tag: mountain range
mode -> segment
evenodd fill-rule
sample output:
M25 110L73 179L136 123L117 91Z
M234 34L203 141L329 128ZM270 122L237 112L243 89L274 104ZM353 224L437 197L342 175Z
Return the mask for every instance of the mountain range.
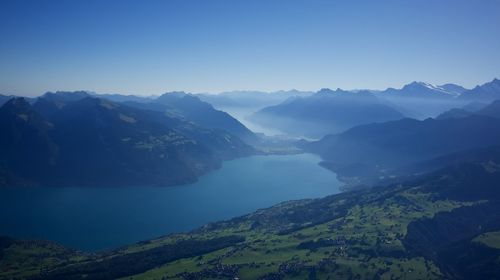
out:
M211 104L215 107L220 109L248 107L253 108L261 108L278 104L292 97L305 97L313 94L313 92L307 91L301 91L292 89L292 90L271 92L253 91L231 91L214 94L197 94L200 98L202 100Z
M423 163L454 154L461 153L471 150L498 145L500 141L500 102L496 101L475 113L467 112L459 109L446 112L434 119L430 118L425 120L405 119L389 122L357 126L339 134L326 136L319 141L303 144L306 150L320 154L324 160L323 165L334 170L352 184L363 184L376 182L381 178L388 178L403 174L408 175L409 169L414 173L430 172L428 164ZM441 168L446 162L441 165L430 165L436 168ZM366 181L360 182L358 178L362 178ZM420 165L420 169L415 167Z
M381 122L400 119L404 117L401 113L394 109L371 93L367 91L361 91L354 93L345 91L338 89L334 91L327 89L323 89L310 96L290 98L278 105L264 108L252 115L251 120L265 126L269 126L292 135L316 138L326 134L337 133L354 126L374 122Z
M277 105L261 110L272 115L270 126L282 113L294 117L296 129L319 136L319 140L297 142L302 151L320 154L322 165L336 172L340 180L346 183L345 192L321 198L289 201L233 219L207 224L190 232L167 235L108 251L91 254L74 250L49 241L18 240L0 236L0 279L339 279L496 279L500 271L500 101L495 99L495 80L478 91L466 91L453 85L436 87L420 83L387 92L322 90L308 97L291 97ZM191 182L201 175L219 166L223 160L258 153L250 144L255 136L235 119L193 95L180 92L165 94L156 98L104 97L86 92L55 92L29 101L23 98L10 98L0 108L0 186L114 186L173 185ZM442 111L446 106L441 106L434 118L412 119L405 117L400 100L415 100L416 96L430 103L449 100L455 107ZM312 133L309 126L321 122L323 131ZM333 127L338 133L320 137ZM420 94L418 88L426 88L427 93Z
M263 108L251 116L250 120L264 126L269 126L288 134L303 136L311 138L316 138L331 134L336 134L358 125L399 119L406 117L422 120L431 117L435 117L444 112L454 108L470 107L479 104L485 105L496 99L500 99L500 81L496 79L470 90L454 84L448 84L437 86L422 82L413 82L404 86L400 89L389 88L383 91L372 91L368 90L352 91L323 89L310 96L302 97L293 97L279 104Z
M201 100L198 96L181 92L166 93L149 102L126 101L124 104L134 107L162 112L194 122L204 127L216 130L224 130L236 136L250 144L254 144L259 141L256 135L237 120L227 113L223 111L217 110L210 104Z
M482 84L484 85L479 85L472 89L463 93L459 97L459 99L466 101L486 102L488 103L492 101L500 99L500 80L495 78L494 80L488 83Z
M49 93L41 97L31 106L24 98L12 98L0 108L1 149L0 170L3 175L1 185L7 186L30 185L53 186L142 186L150 185L165 186L194 182L200 175L220 166L222 160L230 159L255 153L254 149L232 134L224 130L216 130L204 127L186 119L155 111L139 109L104 99L92 97L82 91L75 93Z

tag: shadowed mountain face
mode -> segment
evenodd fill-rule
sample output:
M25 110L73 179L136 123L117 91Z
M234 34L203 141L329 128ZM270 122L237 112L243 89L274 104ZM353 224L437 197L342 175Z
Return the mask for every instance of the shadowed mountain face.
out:
M43 98L39 100L44 106L34 105L38 108L54 108L43 116L22 99L15 99L1 107L1 131L10 131L1 135L2 148L11 152L2 154L3 170L13 179L3 185L91 186L172 185L195 181L198 176L219 166L222 160L251 154L254 150L235 137L223 131L216 131L204 128L177 118L170 117L162 113L137 109L115 103L102 99L86 97L77 101L67 103L62 107L59 99ZM20 167L24 162L31 165L27 168ZM34 147L32 153L25 147ZM25 169L37 171L28 174ZM15 164L14 159L20 163Z
M74 92L47 92L42 96L36 99L36 102L34 102L33 107L34 109L44 116L49 117L56 113L64 107L69 104L91 96L87 92L83 91L76 91Z
M1 132L0 137L0 186L7 185L30 184L31 178L45 176L53 164L58 152L57 147L48 135L49 130L53 129L53 125L47 121L35 111L31 107L23 98L12 98L0 108L0 128Z
M65 106L71 103L82 99L86 97L94 97L112 101L140 109L156 111L167 114L174 118L178 118L183 119L187 122L193 122L204 128L226 131L233 135L238 137L248 143L252 144L258 141L257 136L243 125L227 113L215 109L209 104L202 101L196 96L179 92L168 93L156 98L152 97L140 97L131 95L127 96L116 94L98 94L81 91L75 92L59 92L53 93L49 92L38 98L34 104L34 109L46 117L50 117Z
M278 105L264 108L252 116L252 121L260 123L267 126L273 127L293 135L304 136L315 138L331 133L337 133L357 125L378 122L401 119L403 115L376 97L371 92L362 91L354 93L345 91L338 89L334 91L328 89L324 89L309 97L301 98L292 98Z
M151 102L125 102L124 104L131 106L165 113L175 117L181 118L207 128L225 131L237 137L250 144L255 144L258 140L257 136L237 120L225 112L214 109L210 104L202 101L197 97L193 95L180 92L165 93Z
M157 98L155 102L171 107L176 112L178 112L189 120L193 121L205 127L213 129L224 130L240 138L241 139L250 143L257 141L257 137L248 129L238 121L227 113L225 112L214 109L213 106L208 103L202 101L197 97L193 95L182 93L167 93Z
M341 134L328 136L319 141L306 145L306 149L321 155L325 161L324 165L347 177L359 177L370 178L375 181L380 177L389 177L397 174L396 170L450 154L497 145L500 141L500 119L481 115L467 115L458 117L443 117L436 119L429 119L422 121L407 119L384 123L359 126L351 129ZM425 164L419 169L409 168L416 172L426 171Z
M13 98L12 96L2 95L0 93L0 106L4 105L7 101Z

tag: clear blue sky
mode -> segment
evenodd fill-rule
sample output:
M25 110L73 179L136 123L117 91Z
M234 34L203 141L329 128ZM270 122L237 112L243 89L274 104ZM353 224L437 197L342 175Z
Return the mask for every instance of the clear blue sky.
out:
M469 87L500 77L500 1L496 0L413 0L376 1L252 0L180 0L176 1L36 0L1 0L0 5L0 94L39 95L46 91L86 89L101 92L115 92L131 94L156 94L177 89L193 92L214 92L237 89L275 90L293 88L311 90L327 87L382 89L389 86L398 87L415 79L438 84L453 82Z

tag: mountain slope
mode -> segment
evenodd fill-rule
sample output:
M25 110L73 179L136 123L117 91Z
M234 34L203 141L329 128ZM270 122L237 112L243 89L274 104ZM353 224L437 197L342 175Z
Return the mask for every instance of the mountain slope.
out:
M462 107L466 103L456 98L466 90L460 86L452 84L448 84L441 86L436 86L422 82L413 82L402 87L401 89L389 88L384 91L377 93L377 96L392 103L409 117L421 119L429 117L434 117L443 112L455 108Z
M197 94L200 98L202 100L211 104L216 108L239 107L262 108L268 106L276 105L291 97L308 96L314 94L311 92L292 90L286 91L267 92L253 91L236 91L224 92L217 94Z
M500 118L500 100L496 100L491 103L478 106L469 106L466 108L475 107L479 108L476 110L470 110L455 108L447 111L443 113L436 117L436 119L459 118L465 117L473 115L478 115L487 116L495 118Z
M60 110L64 107L71 103L81 100L90 96L87 92L83 91L67 92L57 91L59 92L48 92L41 96L37 98L33 105L33 108L45 117L49 118Z
M124 104L135 107L167 113L174 116L184 118L185 120L193 122L203 127L216 130L222 130L238 137L249 144L253 144L258 141L258 137L237 120L225 112L214 109L210 104L202 101L197 97L193 95L181 92L165 93L152 102L147 103L131 102L125 102Z
M12 96L9 96L0 94L0 106L4 105L6 102L12 98Z
M58 152L57 147L48 135L49 131L53 129L53 125L32 109L29 103L24 98L12 98L0 108L0 142L0 175L0 185L35 184L32 179L45 175L53 164Z
M446 84L438 86L440 88L445 90L453 95L458 96L467 91L467 89L459 85L458 85L450 83Z
M490 104L477 111L476 114L493 117L496 118L500 118L500 100L495 100Z
M429 119L422 121L407 119L384 123L359 126L351 129L341 134L328 136L319 141L308 144L304 148L309 151L320 154L324 160L323 165L334 170L342 177L353 184L362 184L367 182L360 182L360 178L370 178L369 183L378 180L381 176L389 177L395 175L394 171L402 167L415 164L449 154L464 151L498 145L500 141L500 120L492 117L476 115L472 115L461 118Z
M330 133L337 133L357 125L376 122L381 122L403 118L403 115L380 100L371 93L363 91L355 93L345 91L338 89L334 91L327 89L323 89L311 96L303 98L291 98L278 105L264 108L253 115L251 120L263 125L275 128L293 135L313 137L315 138L323 136Z
M475 101L476 102L485 102L489 103L495 100L500 99L500 79L495 79L490 82L477 86L474 88L463 93L458 99L463 100L469 102Z
M180 119L169 117L162 113L142 110L125 106L101 99L87 97L66 105L51 114L49 119L45 119L26 103L22 102L23 113L12 113L1 118L3 125L13 124L13 129L22 129L22 124L12 123L9 119L20 115L37 116L37 124L47 124L47 129L38 128L36 133L56 147L43 155L31 154L29 156L34 165L32 170L41 170L36 174L28 174L22 177L37 185L54 186L132 186L158 185L165 186L193 182L202 174L219 166L222 160L251 154L254 150L237 138L223 132L206 129ZM14 140L15 133L8 133L5 141L11 144L4 147L12 152L12 158L26 159L21 155L36 143L36 138L21 135L18 146ZM7 162L4 168L16 175L21 167ZM7 111L11 106L4 106L1 111ZM47 151L47 149L38 148L34 151Z
M448 84L444 86L436 86L428 83L415 81L411 83L404 86L400 89L389 88L381 93L386 95L413 98L421 98L444 99L448 99L453 97L457 95L457 91L461 92L463 88L457 85L452 84Z

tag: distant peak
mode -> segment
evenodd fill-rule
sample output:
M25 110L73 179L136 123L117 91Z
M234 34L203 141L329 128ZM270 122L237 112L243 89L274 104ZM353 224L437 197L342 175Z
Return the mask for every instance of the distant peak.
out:
M437 88L437 87L429 83L424 82L420 81L413 81L413 82L405 86L417 87L415 86L422 87L430 88L432 89Z
M26 99L22 97L14 97L5 103L0 109L4 112L8 112L16 114L27 114L31 111L32 107Z
M334 92L334 91L329 88L323 88L318 91L317 91L315 95L318 96L330 95L336 92Z
M86 95L90 95L90 92L82 90L77 90L79 91L60 91L52 92L50 91L45 93L44 96L57 95L77 95L81 96Z
M329 88L321 88L318 92L318 93L325 92L332 92L334 91Z
M8 106L20 108L26 107L30 107L29 101L28 103L25 98L21 97L15 97L6 102L4 106Z
M409 85L420 85L425 84L423 82L419 81L414 81L408 84Z
M162 95L178 96L182 96L187 95L187 93L183 91L173 91L171 92L167 92Z

